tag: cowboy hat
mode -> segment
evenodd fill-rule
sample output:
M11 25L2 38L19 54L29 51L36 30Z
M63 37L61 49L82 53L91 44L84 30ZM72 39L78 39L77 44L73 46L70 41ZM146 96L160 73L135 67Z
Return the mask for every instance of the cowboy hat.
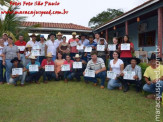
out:
M26 44L26 48L27 48L31 47L32 49L32 46L28 44L27 46Z
M78 54L76 54L74 58L79 58L82 57Z
M59 34L55 34L58 36L62 36L62 33L60 32L57 33Z
M77 35L77 33L75 32L73 32L72 35Z
M131 63L132 60L135 60L137 63L138 65L141 61L139 58L133 57L131 58L129 63Z
M11 62L12 63L14 63L16 61L20 62L20 60L16 57L12 59Z
M48 58L52 58L52 56L53 58L52 53L48 53L46 57Z
M49 37L53 35L53 36L57 36L55 35L57 34L51 33L47 36Z
M31 36L30 34L30 37L37 37L34 32Z
M33 60L37 59L36 58L35 56L30 56L29 58Z
M1 34L4 36L4 35L8 36L8 34L6 33Z
M162 61L162 59L155 56L157 55L154 53L152 53L150 58L148 58L149 61L153 60Z

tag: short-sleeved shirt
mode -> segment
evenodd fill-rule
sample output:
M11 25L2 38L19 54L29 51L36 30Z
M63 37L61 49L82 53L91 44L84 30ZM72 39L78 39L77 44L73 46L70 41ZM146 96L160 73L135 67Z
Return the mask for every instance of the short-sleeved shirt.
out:
M44 59L41 64L41 67L44 67L46 65L55 65L53 61L49 62L48 63L47 59Z
M47 53L52 53L53 56L56 56L56 52L58 47L58 42L57 41L51 42L53 41L49 40L46 42L46 44L48 48L47 49Z
M39 44L41 52L40 56L45 56L45 46L46 42L42 43L40 41Z
M24 41L17 40L15 43L16 46L26 46L26 42ZM20 51L20 54L23 54L24 52L25 51Z
M2 54L3 52L3 48L5 47L0 46L0 53L1 56ZM2 60L2 56L1 57L0 55L0 59L1 60Z
M145 70L144 77L150 78L151 81L154 80L158 79L163 76L163 65L160 65L155 69L150 66L146 68L148 69ZM159 77L158 78L158 76L159 76Z
M105 67L105 64L103 59L101 58L97 58L97 62L95 64L91 59L88 63L86 69L91 70L96 70L94 71L101 69Z
M6 41L8 40L4 41L4 46L7 46L8 45L8 41Z
M29 65L38 65L38 67L40 67L40 63L36 61L35 60L35 64L31 64L31 62L28 63L26 67L26 69L30 70L29 69ZM36 73L36 71L31 71L33 72L29 72L32 73Z
M131 46L134 48L134 44L132 43L130 43L130 50L122 50L120 54L120 58L131 58L132 57Z
M135 72L135 76L136 74L139 78L140 81L142 78L142 74L141 67L137 65L136 65L134 69L132 67L130 63L129 66L128 64L124 70L125 71L130 71Z
M58 47L62 41L63 42L62 38L61 40L56 39L55 41L58 43Z
M5 54L5 59L10 59L10 60L16 57L17 57L17 53L19 53L19 50L17 46L15 45L11 46L13 47L7 46L6 45L3 49L3 54Z
M89 40L87 39L85 39L82 43L82 40L79 40L79 44L86 46L85 47L89 44ZM79 50L79 52L84 52L84 48L83 50Z
M78 47L74 46L72 47L70 47L70 52L73 53L78 53L78 50L76 48ZM69 39L68 43L70 44L72 42L76 41L78 44L79 40L80 39L75 38L77 39L70 38L72 39Z
M24 68L23 64L19 63L18 62L18 66L16 67L13 65L11 69L11 73L12 73L12 69L15 68Z
M93 41L93 43L88 43L87 47L96 47L97 45L97 43ZM88 52L87 54L87 58L90 59L91 59L91 53ZM93 48L93 50L94 50L94 49Z
M37 41L33 42L31 39L30 41L28 41L26 45L29 45L33 47L35 45L39 45L39 42Z
M120 67L123 63L124 64L122 60L120 59L119 58L115 64L113 63L114 59L110 61L110 65L112 69L113 72L117 74L121 74L119 73L121 72Z

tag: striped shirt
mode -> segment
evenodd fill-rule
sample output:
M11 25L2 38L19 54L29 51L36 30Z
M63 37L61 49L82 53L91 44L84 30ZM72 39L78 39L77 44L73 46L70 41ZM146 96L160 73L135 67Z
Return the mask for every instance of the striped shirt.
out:
M129 66L128 64L124 70L125 71L134 71L135 73L139 78L140 81L142 78L142 74L141 67L137 65L136 65L134 69L132 67L130 63Z
M97 58L97 62L95 64L91 59L88 63L86 69L91 70L96 70L94 71L101 69L105 67L105 64L103 59L101 58Z

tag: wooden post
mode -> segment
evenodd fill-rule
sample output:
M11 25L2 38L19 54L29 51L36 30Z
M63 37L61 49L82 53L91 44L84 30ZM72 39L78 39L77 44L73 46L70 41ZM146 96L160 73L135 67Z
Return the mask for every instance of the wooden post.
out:
M105 36L107 43L109 41L108 38L108 29L106 29L105 32Z
M125 34L128 35L128 21L126 21L125 24Z
M157 53L160 53L159 57L162 57L162 48L163 34L163 8L158 8L158 44L159 52Z

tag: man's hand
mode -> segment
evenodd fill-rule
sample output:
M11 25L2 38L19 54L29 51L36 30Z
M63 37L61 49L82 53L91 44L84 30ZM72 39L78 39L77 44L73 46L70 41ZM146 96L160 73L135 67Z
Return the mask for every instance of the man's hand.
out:
M136 80L137 78L138 80L138 76L136 74L133 78Z
M158 80L156 79L151 82L155 84Z
M94 74L97 74L101 72L98 70L94 72L96 73Z
M151 85L151 82L149 81L146 83L149 85Z
M85 74L85 70L83 73L83 77Z
M124 73L122 73L119 75L123 77L124 75Z
M5 61L3 61L3 65L5 65Z

